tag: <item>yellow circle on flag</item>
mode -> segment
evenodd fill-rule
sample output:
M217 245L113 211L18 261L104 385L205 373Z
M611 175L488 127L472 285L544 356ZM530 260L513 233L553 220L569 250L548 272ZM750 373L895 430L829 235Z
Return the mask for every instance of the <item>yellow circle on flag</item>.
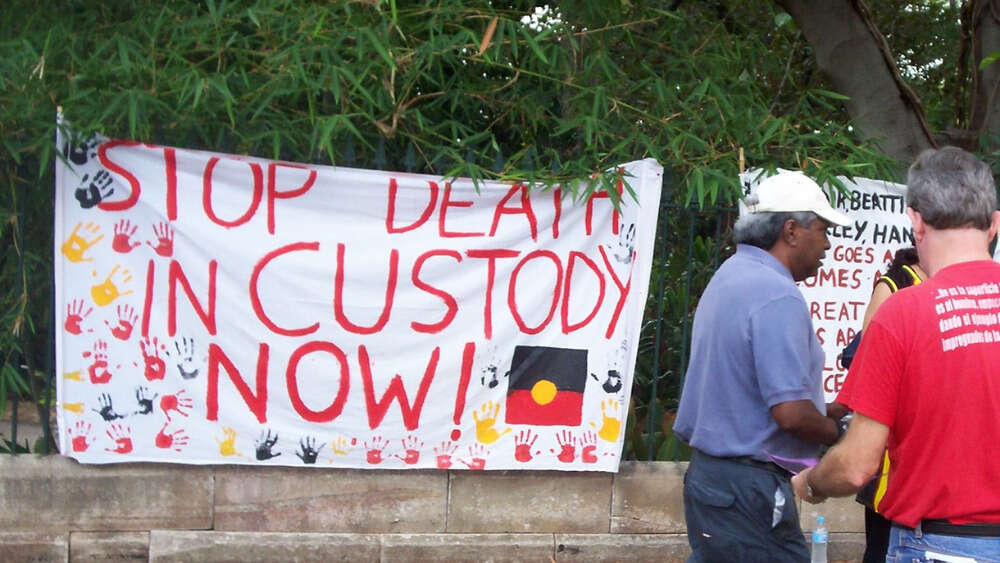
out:
M547 380L540 380L531 388L531 397L537 404L542 405L548 404L554 399L557 392L556 386L551 382Z

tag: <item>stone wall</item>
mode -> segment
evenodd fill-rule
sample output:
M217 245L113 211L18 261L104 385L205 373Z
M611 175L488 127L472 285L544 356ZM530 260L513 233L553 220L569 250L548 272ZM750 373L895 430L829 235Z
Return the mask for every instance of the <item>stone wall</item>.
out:
M82 465L62 456L0 455L0 552L4 561L427 561L683 561L688 553L682 505L682 478L686 464L670 462L625 462L619 473L422 471L361 470L240 466L191 466L156 464ZM819 505L831 529L830 561L860 561L863 545L863 510L849 498ZM816 507L803 505L803 529L811 528Z

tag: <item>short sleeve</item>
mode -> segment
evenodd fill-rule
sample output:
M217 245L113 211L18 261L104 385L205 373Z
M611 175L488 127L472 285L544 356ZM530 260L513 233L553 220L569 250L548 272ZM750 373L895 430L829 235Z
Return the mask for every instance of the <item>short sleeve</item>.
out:
M750 337L759 388L765 403L770 407L785 402L813 398L817 391L812 388L816 385L810 374L813 343L816 339L805 302L793 296L784 296L765 304L750 316Z

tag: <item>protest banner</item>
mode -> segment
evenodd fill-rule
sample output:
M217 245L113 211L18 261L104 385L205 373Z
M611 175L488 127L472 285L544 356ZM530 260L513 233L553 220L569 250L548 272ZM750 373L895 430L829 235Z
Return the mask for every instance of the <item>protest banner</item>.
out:
M651 159L621 165L635 199L626 193L618 210L604 191L573 203L558 190L529 190L529 186L307 164L96 138L78 144L59 139L64 155L56 170L55 259L59 444L61 452L85 463L148 461L199 464L228 463L370 468L617 470L650 271L663 169Z

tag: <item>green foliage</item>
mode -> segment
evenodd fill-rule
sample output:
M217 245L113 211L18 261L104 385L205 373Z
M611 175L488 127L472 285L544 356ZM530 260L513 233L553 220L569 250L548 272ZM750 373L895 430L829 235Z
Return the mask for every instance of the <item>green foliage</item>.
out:
M55 107L61 104L68 119L83 130L151 142L340 164L346 142L371 155L382 145L389 166L399 168L412 146L418 170L482 178L559 180L586 192L595 186L572 182L621 162L649 156L683 171L688 191L700 201L732 198L737 148L745 147L750 164L809 168L833 173L850 172L843 165L880 163L877 155L853 143L835 98L811 84L799 84L785 64L806 47L799 34L766 3L752 3L721 15L711 5L668 11L668 2L623 3L566 2L558 4L559 23L544 22L535 28L521 22L531 5L445 0L434 2L299 2L264 0L249 3L218 0L202 3L72 3L68 10L36 10L33 3L12 2L4 16L2 91L5 156L16 161L35 155L43 173L49 169ZM492 170L499 154L503 166Z
M880 31L884 34L902 75L923 103L932 130L944 130L950 127L966 127L967 123L968 70L976 71L977 65L968 61L965 75L956 70L962 52L959 21L962 2L943 2L936 0L885 0L869 3ZM984 54L983 63L991 59Z

